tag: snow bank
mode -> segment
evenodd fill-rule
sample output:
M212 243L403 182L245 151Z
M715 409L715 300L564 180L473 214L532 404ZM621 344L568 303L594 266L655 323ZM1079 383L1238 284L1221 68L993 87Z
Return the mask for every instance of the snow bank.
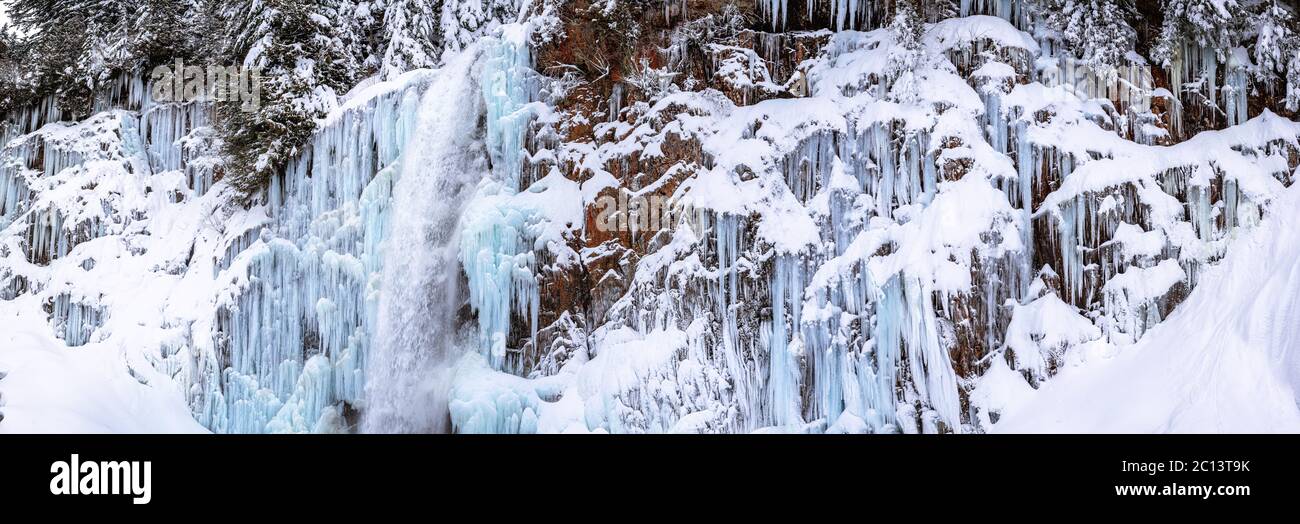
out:
M25 313L31 308L17 308L12 305L30 306L30 300L19 303L0 303L0 350L0 433L193 433L206 431L192 418L181 391L171 382L147 367L132 367L123 353L110 346L100 345L70 349L52 336L43 318L32 318Z
M925 36L926 46L936 49L947 50L967 47L978 41L985 40L1002 47L1021 49L1035 53L1039 52L1039 45L1030 35L1019 30L1005 19L994 16L976 15L944 20L932 25Z
M1292 229L1300 220L1300 186L1291 186L1273 203L1272 216L1247 236L1236 241L1221 264L1207 271L1200 284L1168 319L1151 330L1133 346L1120 348L1114 357L1068 367L1020 405L1008 407L1002 419L992 426L994 431L1008 433L1033 432L1300 432L1300 415L1295 388L1300 379L1300 265L1300 237Z

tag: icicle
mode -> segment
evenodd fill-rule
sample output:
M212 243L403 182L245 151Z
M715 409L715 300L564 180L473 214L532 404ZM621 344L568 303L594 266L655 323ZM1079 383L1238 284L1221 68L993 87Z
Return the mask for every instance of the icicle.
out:
M1022 274L1025 278L1021 283L1021 292L1026 293L1030 284L1029 277L1033 273L1032 266L1034 259L1034 230L1033 226L1034 186L1040 176L1038 172L1042 165L1035 156L1035 149L1029 139L1028 132L1028 121L1018 120L1015 129L1016 155L1018 175L1018 198L1022 215L1022 243L1024 251L1023 256L1025 263L1022 269Z
M1060 221L1057 232L1059 236L1060 256L1062 263L1063 282L1067 292L1069 303L1078 304L1083 286L1083 274L1084 268L1080 248L1081 236L1080 231L1083 226L1078 219L1080 201L1076 200L1070 204L1062 207L1060 211Z
M484 181L464 214L459 254L469 285L469 302L478 315L479 345L493 369L517 372L522 370L506 366L507 339L515 315L527 316L531 336L535 340L540 299L535 275L536 263L527 231L535 221L533 211L519 207L508 198L514 194L493 181Z
M800 406L799 365L791 348L799 344L799 324L801 320L802 291L801 262L796 255L778 255L774 262L775 274L771 282L772 328L769 344L768 402L773 424L779 426L791 426L803 423ZM786 310L788 305L795 329L787 331Z
M1248 89L1246 68L1242 67L1233 67L1226 72L1226 84L1223 90L1224 106L1227 126L1233 126L1243 123L1248 119L1247 112Z
M760 9L764 10L764 15L770 19L772 32L786 27L788 14L788 0L768 0L760 4ZM809 2L810 6L813 3Z
M56 331L63 340L65 344L71 347L81 346L87 344L95 330L103 324L104 311L97 306L74 300L70 294L62 293L55 297L51 319L51 323L56 327Z
M529 124L534 116L531 103L536 98L538 87L526 36L512 32L501 39L490 41L485 46L485 60L482 73L482 93L487 105L487 146L493 162L494 171L508 188L516 191L520 190L524 158L527 153L524 146ZM611 100L611 119L617 119L617 108Z
M906 306L903 302L902 289L895 277L882 289L877 291L872 352L863 357L859 374L867 413L880 419L883 424L896 424L897 396L895 392L897 368L903 347L904 325L902 315Z
M895 205L897 174L895 167L895 154L893 146L893 136L892 125L888 123L874 122L866 135L870 149L871 157L877 168L877 174L874 178L879 185L874 188L876 199L876 214L888 218L892 218Z
M947 426L950 431L960 432L960 405L958 396L956 376L953 371L946 347L939 341L935 314L931 302L931 293L925 285L914 279L905 279L902 289L905 304L903 311L886 311L885 315L901 313L905 323L901 331L901 342L908 351L911 376L920 396Z
M512 32L499 40L490 41L485 47L482 94L487 108L487 143L496 181L483 181L465 213L461 235L460 259L469 281L470 304L478 314L480 348L494 370L521 371L515 367L507 367L506 352L512 317L525 315L529 322L530 337L535 340L540 299L535 274L535 262L528 228L536 222L534 211L520 207L509 198L521 189L524 158L527 154L524 142L534 115L531 104L537 93L526 37Z
M959 15L963 17L975 15L983 15L996 16L1012 22L1020 29L1025 30L1029 21L1026 11L1022 5L1022 0L960 0L959 7Z
M728 214L715 214L706 210L700 210L698 219L703 228L712 230L714 251L717 260L715 286L710 292L714 300L715 322L720 326L722 361L734 384L737 398L741 401L741 416L747 425L741 429L748 431L756 429L763 420L764 393L761 380L742 353L742 342L738 329L736 306L743 299L739 296L740 248L747 243L742 236L742 218Z
M155 173L170 171L183 171L194 196L204 195L214 182L214 175L210 164L189 162L194 158L208 153L215 145L211 129L214 106L206 102L196 102L157 104L147 97L141 103L143 107L138 134L147 151L150 168Z

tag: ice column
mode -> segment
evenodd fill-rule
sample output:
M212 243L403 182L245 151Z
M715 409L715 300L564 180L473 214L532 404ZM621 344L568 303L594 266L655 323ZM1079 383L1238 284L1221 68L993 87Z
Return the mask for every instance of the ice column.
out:
M529 229L536 224L536 213L511 198L523 187L523 168L527 153L525 142L536 108L533 102L537 95L536 73L532 70L526 28L513 25L504 28L502 38L485 41L482 75L482 96L487 116L486 143L492 166L492 178L483 181L466 211L461 234L460 257L469 285L469 302L478 316L480 348L493 368L515 371L507 361L507 343L515 316L527 318L531 336L535 339L540 301L531 242L534 235Z
M772 326L769 351L768 399L772 424L779 426L787 426L802 423L800 393L800 368L797 357L798 351L791 348L801 345L800 329L801 307L803 300L802 261L798 255L778 255L774 261L775 273L771 283ZM790 312L789 316L794 329L788 329L786 314L787 305Z

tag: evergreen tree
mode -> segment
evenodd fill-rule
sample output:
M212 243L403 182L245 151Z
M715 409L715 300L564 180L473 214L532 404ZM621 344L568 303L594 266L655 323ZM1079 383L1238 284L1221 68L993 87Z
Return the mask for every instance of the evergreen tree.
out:
M513 22L519 15L519 2L515 0L442 0L441 27L442 47L445 52L457 52L467 46L488 30L502 22Z
M891 90L891 96L900 101L907 102L914 101L918 95L918 88L917 84L920 80L916 77L915 72L924 55L924 46L923 39L925 24L916 5L916 0L894 0L894 15L888 27L895 40L896 46L889 56L889 72L895 78Z
M12 90L19 97L12 103L19 105L46 95L57 96L61 109L71 114L82 114L89 109L95 74L85 68L90 61L92 37L89 28L111 27L116 11L105 5L90 6L79 0L17 0L9 6L9 14L15 25L25 36L19 47L30 55L21 58L23 83Z
M342 18L349 18L356 4L346 0L244 0L233 7L244 14L231 20L229 53L244 65L261 71L260 105L252 109L242 104L223 104L219 107L220 125L231 168L227 173L228 181L248 197L259 190L300 151L315 130L315 120L326 115L335 102L336 96L352 86L361 69L354 43L358 40L355 28Z
M350 0L353 12L350 22L359 46L353 53L357 56L360 67L360 77L368 77L380 72L383 62L387 30L385 21L387 8L384 0ZM396 2L400 0L386 0L390 2Z
M130 11L132 5L122 0L11 0L8 9L8 13L15 26L25 34L40 38L40 34L65 26L71 21L81 22L83 32L90 33L92 28L113 28L122 23Z
M53 94L59 95L64 110L78 115L89 108L90 93L118 75L140 72L151 65L190 56L197 38L194 29L196 10L195 0L14 0L9 11L15 25L25 37L16 40L31 55L24 60L22 81L7 80L7 87L14 96L13 103L22 103L21 99Z
M1224 51L1238 44L1240 25L1236 24L1240 6L1236 0L1166 0L1163 11L1164 17L1159 37L1153 50L1153 58L1167 67L1170 66L1179 46L1185 43L1194 45L1220 53L1220 59L1225 58Z
M1131 0L1047 0L1043 5L1047 25L1059 33L1065 46L1088 67L1098 73L1111 72L1125 63L1126 54L1135 48L1137 33L1128 21L1135 11Z
M67 91L90 83L92 75L82 69L88 63L91 52L91 30L110 27L117 23L119 11L111 1L71 0L14 0L9 6L8 13L15 27L26 36L26 49L32 54L27 61L30 67L33 95L54 91Z
M1273 75L1286 72L1288 62L1296 50L1298 36L1295 30L1296 19L1294 13L1278 0L1262 0L1256 7L1251 17L1255 31L1255 41L1252 47L1252 57L1256 67L1255 72L1261 80L1271 80Z
M0 27L0 113L14 108L29 96L32 79L30 73L30 68L26 57L30 56L30 50L8 24Z
M384 76L388 78L409 70L434 66L438 63L439 41L439 8L433 0L393 0L384 13L384 28L385 46L381 69Z
M922 50L925 25L916 4L916 0L894 0L894 16L890 24L889 28L902 52L900 57L907 61L903 66L910 67L915 66L915 58Z
M93 16L86 19L85 35L88 41L83 53L79 58L80 65L78 71L83 74L89 88L93 88L109 80L116 73L130 68L134 60L131 54L130 36L130 23L125 12L126 5L121 2L102 2L106 12L101 16Z
M377 28L376 21L371 18L368 8L362 8L356 0L316 0L307 2L319 31L314 38L320 39L321 56L330 58L336 62L327 65L335 68L337 85L333 87L341 94L354 85L357 80L375 73L375 63L369 67L365 64L373 54L369 31Z
M142 0L138 7L138 14L131 22L130 54L134 62L133 66L146 70L151 67L178 59L188 59L199 55L200 37L207 34L205 6L194 0Z

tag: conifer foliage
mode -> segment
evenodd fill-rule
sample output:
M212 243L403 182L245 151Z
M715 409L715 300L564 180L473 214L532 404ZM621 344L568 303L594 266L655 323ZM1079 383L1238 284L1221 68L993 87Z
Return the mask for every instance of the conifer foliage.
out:
M1261 0L1247 16L1249 20L1248 27L1253 29L1255 38L1251 56L1254 62L1254 78L1269 88L1278 85L1285 85L1284 99L1288 109L1292 111L1300 110L1300 31L1297 27L1300 21L1294 9L1281 0Z
M1181 45L1192 45L1222 53L1239 42L1239 25L1235 23L1236 14L1241 10L1237 0L1166 0L1163 11L1163 20L1158 41L1153 52L1154 58L1167 66L1171 64Z
M1107 72L1124 65L1126 56L1135 46L1136 32L1129 22L1135 12L1132 0L1045 0L1042 7L1047 25L1059 34L1067 49L1071 49L1084 65L1098 72Z
M437 63L441 40L439 5L433 0L392 0L384 13L384 36L388 43L382 58L382 72L387 77L409 70L425 67L430 67Z
M356 6L347 0L244 0L232 6L244 16L236 24L229 53L231 58L259 71L262 79L259 106L250 111L245 105L230 104L220 105L221 125L228 155L232 161L227 172L230 184L250 195L300 151L315 129L315 120L328 114L337 96L353 85L362 71L363 54L357 52L359 40L356 29L345 15Z

